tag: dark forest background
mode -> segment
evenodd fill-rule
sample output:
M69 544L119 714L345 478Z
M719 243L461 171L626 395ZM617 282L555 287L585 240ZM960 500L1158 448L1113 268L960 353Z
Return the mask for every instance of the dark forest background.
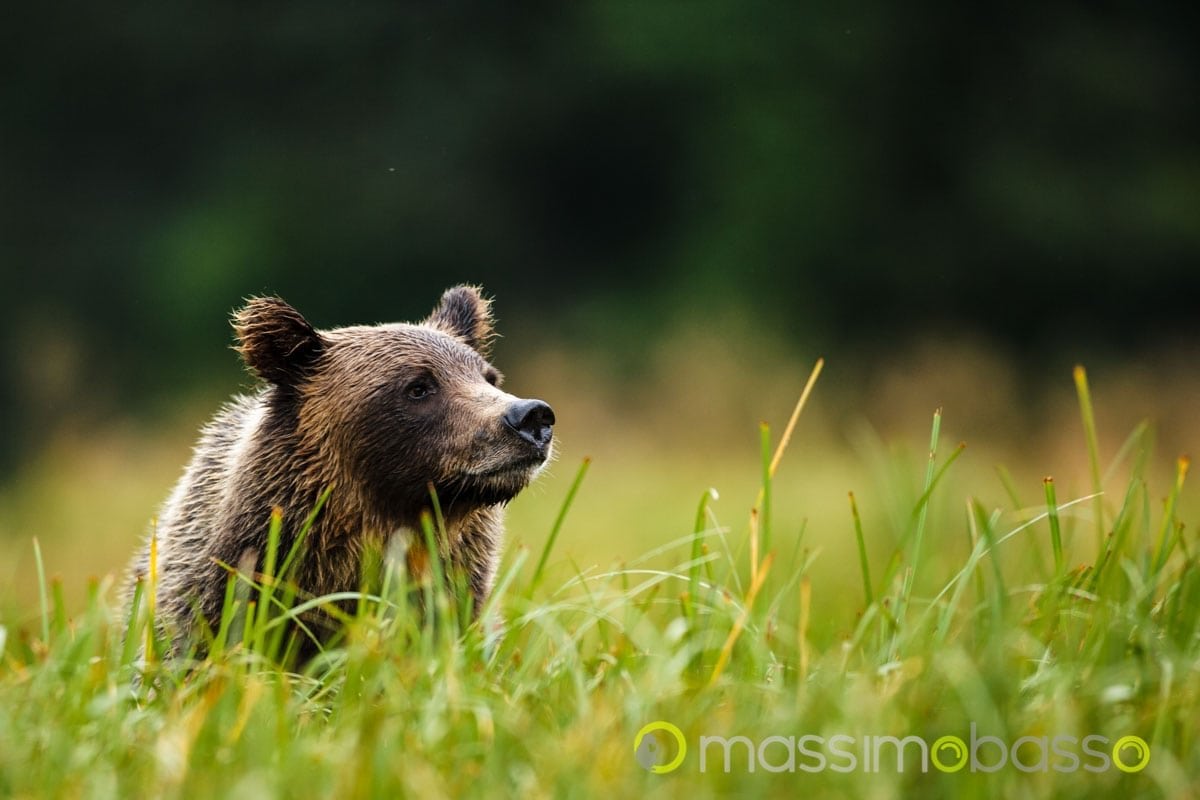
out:
M279 292L321 325L418 318L453 281L479 282L495 295L510 339L623 351L681 319L742 313L771 334L833 357L857 357L926 331L969 331L1031 368L1080 350L1129 359L1154 346L1195 343L1200 281L1200 11L1184 4L1030 4L1020 7L868 2L846 4L593 2L508 4L292 3L282 6L212 3L28 4L0 27L0 259L5 306L0 319L0 460L11 466L67 417L149 406L235 368L224 318L247 294Z

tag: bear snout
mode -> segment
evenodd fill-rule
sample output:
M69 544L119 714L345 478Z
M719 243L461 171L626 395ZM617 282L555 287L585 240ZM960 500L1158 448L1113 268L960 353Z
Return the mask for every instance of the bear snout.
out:
M550 444L553 433L553 426L556 420L553 410L548 404L540 400L530 399L516 401L508 407L503 416L504 424L523 439L542 451Z

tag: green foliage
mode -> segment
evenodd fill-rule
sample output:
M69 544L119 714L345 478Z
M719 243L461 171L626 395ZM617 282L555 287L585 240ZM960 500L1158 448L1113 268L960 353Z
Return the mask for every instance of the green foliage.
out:
M55 429L84 412L140 411L180 394L180 384L224 394L240 379L222 321L246 295L280 292L321 326L414 318L449 284L479 282L498 296L506 335L586 344L639 361L664 320L694 311L750 316L797 344L857 357L904 332L951 323L1022 349L1032 366L1078 342L1119 350L1186 331L1200 293L1200 117L1186 98L1200 94L1200 53L1188 4L1129 4L1101 15L1084 6L998 14L987 4L942 8L882 1L829 4L718 0L686 3L423 4L294 2L262 15L192 3L85 2L66 26L53 5L27 4L4 49L11 64L0 91L6 110L0 188L4 217L0 279L11 302L0 320L0 421L0 469L13 469Z
M939 458L937 416L921 491L892 540L900 545L874 585L864 540L886 532L866 531L850 498L864 596L824 596L811 590L815 569L853 571L854 564L821 563L778 527L768 543L765 504L788 502L772 479L788 435L773 452L763 426L762 491L745 538L717 522L705 490L691 532L622 567L581 569L549 558L587 469L581 465L535 566L522 548L503 566L495 592L475 622L432 545L442 524L436 504L424 531L435 580L411 586L402 551L381 554L358 593L307 598L287 579L299 553L277 554L281 518L276 514L261 575L231 567L224 615L203 657L160 657L153 621L153 577L135 593L132 615L112 604L108 585L92 584L84 613L70 620L59 589L42 578L41 612L30 630L0 624L0 795L22 797L441 796L625 796L1006 797L1187 796L1200 771L1200 547L1175 514L1188 467L1181 458L1167 500L1158 507L1146 485L1150 438L1143 427L1120 453L1129 481L1121 491L1058 502L1048 481L1046 508L993 509L970 497L958 514L932 501L961 448ZM884 736L970 739L974 731L1012 743L1033 736L1012 758L1035 763L1038 737L1103 735L1111 745L1127 734L1148 742L1151 758L1143 771L1067 769L1057 757L1045 769L943 772L907 752L900 771L890 750L871 768L771 773L785 753L778 741L753 755L739 746L726 773L717 747L701 748L700 737ZM634 741L643 726L662 719L680 728L690 750L672 774L648 773L634 756ZM333 641L313 639L314 658L296 658L308 615L319 608L337 621ZM1094 551L1070 534L1094 499L1112 525ZM843 617L849 637L819 636L809 626L814 614ZM965 562L950 555L965 535L969 547ZM1049 536L1054 564L1043 566Z

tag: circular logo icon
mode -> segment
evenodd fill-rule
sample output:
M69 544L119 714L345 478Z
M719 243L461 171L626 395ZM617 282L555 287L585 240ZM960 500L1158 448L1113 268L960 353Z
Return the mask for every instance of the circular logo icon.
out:
M940 771L950 773L960 771L968 761L968 754L966 745L960 737L948 735L940 738L935 741L930 751L930 757L935 767ZM953 760L949 762L942 762L941 753L943 749L948 750Z
M1135 735L1127 735L1117 740L1112 751L1113 764L1120 770L1127 773L1139 772L1146 767L1150 759L1150 747L1142 738ZM1126 748L1133 748L1135 761L1131 764L1126 764L1121 753Z
M636 735L634 743L634 754L640 766L653 773L664 774L676 770L684 761L687 749L685 737L679 727L664 721L657 721L645 725Z

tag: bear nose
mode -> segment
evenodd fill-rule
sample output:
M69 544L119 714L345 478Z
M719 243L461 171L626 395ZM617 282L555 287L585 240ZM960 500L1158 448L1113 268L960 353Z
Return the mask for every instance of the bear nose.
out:
M552 408L545 402L538 400L521 400L509 406L503 417L505 424L530 443L542 449L549 443L552 436L552 427L556 420Z

